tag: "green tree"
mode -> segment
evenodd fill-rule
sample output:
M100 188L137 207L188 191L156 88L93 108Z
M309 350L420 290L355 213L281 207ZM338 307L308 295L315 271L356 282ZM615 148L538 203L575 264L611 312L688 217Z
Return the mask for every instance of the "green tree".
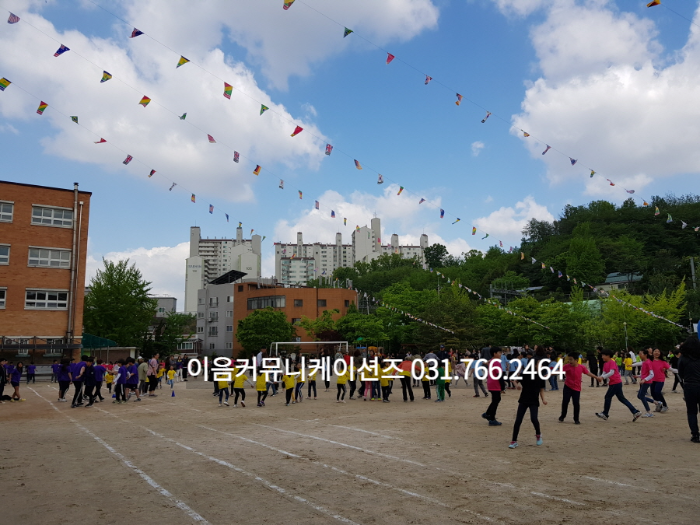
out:
M335 309L331 310L324 310L321 315L315 319L311 319L306 316L302 316L301 320L297 324L304 329L309 337L311 337L314 341L325 340L333 340L324 338L323 335L327 334L331 334L336 331L335 322L333 318L333 314L340 314L339 310Z
M142 345L142 356L150 357L158 352L162 357L181 352L176 348L181 343L190 339L195 332L196 324L196 316L191 314L168 312L165 318L159 318L158 322L154 328L153 336L146 338Z
M381 319L374 315L367 315L359 313L349 313L337 321L336 326L337 329L345 340L353 342L360 341L370 342L376 344L387 339L388 337Z
M424 254L426 263L429 268L442 268L444 263L445 258L449 255L447 249L444 245L440 244L434 244L429 246L424 250Z
M295 327L288 321L284 312L274 310L271 306L267 308L255 310L249 315L238 322L236 337L239 342L243 347L247 355L252 355L257 352L262 348L268 348L272 342L285 342L292 341L296 333Z
M157 300L149 296L151 282L144 281L141 273L134 265L128 266L128 259L114 262L103 259L104 268L99 269L89 284L90 290L85 299L84 314L84 324L85 332L116 341L120 346L131 347L141 347L144 335L151 323L157 309Z

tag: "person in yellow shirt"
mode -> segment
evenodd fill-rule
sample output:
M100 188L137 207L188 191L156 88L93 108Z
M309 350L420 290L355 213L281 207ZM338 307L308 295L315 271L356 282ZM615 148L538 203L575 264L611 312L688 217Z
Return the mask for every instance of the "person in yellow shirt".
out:
M225 393L225 401L223 401L224 406L229 406L228 400L229 398L229 384L232 377L230 376L217 381L217 384L219 396L219 407L222 407L222 400Z
M296 384L294 394L294 401L300 404L303 400L303 387L305 382L305 378L302 371L301 365L298 362L295 366L295 371L300 372L296 377Z
M245 408L245 382L249 379L245 373L239 373L241 369L235 368L233 374L233 391L235 395L233 408L237 408L239 396L241 397L241 406Z
M112 386L114 378L112 371L108 370L107 370L105 374L105 380L108 390L109 393L112 393Z
M160 364L156 376L159 388L162 389L162 379L165 373L165 369L163 364Z
M628 353L626 357L623 361L624 369L625 385L630 384L628 380L631 376L632 380L632 384L636 384L636 379L632 373L632 366L633 362L631 357Z
M257 376L256 380L257 402L257 407L264 407L265 403L264 402L268 394L267 390L267 386L266 375L261 373Z
M174 381L176 374L176 372L173 366L171 364L170 369L167 373L167 383L171 386L171 390L174 389Z
M286 402L285 406L289 406L291 401L295 386L295 376L291 375L283 374L282 378L285 388Z
M424 400L431 400L431 391L430 386L429 371L426 363L423 361L424 366L422 375L421 380L424 392Z
M307 396L310 400L311 396L312 390L313 388L313 400L317 400L316 380L316 376L319 368L311 368L307 375L308 379L308 394Z
M337 398L336 403L345 403L346 386L350 375L349 371L346 369L344 373L337 376Z
M383 361L381 364L381 369L379 375L379 384L381 389L383 402L390 402L389 399L391 388L390 384L391 368L388 363Z

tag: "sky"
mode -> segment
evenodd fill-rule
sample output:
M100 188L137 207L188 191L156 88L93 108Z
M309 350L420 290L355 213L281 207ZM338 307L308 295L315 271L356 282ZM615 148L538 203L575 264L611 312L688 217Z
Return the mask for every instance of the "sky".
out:
M528 219L555 220L567 204L580 205L602 198L619 204L631 196L639 203L655 195L696 193L694 183L700 167L700 21L697 1L668 0L648 10L644 0L356 0L349 2L298 0L286 11L281 0L111 0L0 0L0 19L13 12L22 19L16 24L0 23L0 75L14 82L0 96L0 152L4 161L2 180L68 188L75 182L92 194L88 251L88 278L107 260L130 259L152 284L152 292L176 296L182 310L190 226L201 226L203 237L232 238L239 220L247 238L252 230L263 236L262 274L274 274L274 242L294 242L300 230L306 242L334 242L336 231L350 244L353 227L366 225L374 215L382 219L383 239L398 233L401 244L415 244L424 232L432 243L442 242L453 255L497 245L517 246ZM223 96L224 81L234 86L230 100ZM40 101L50 104L42 116L35 113ZM144 95L153 100L145 108L138 103ZM53 57L61 43L71 50ZM330 157L324 154L327 142L334 146ZM101 84L103 70L114 77ZM176 68L180 55L191 61ZM298 136L290 136L297 125L304 129ZM129 38L135 27L145 34ZM261 103L271 108L260 116ZM344 27L355 31L344 39ZM387 52L397 57L387 65Z

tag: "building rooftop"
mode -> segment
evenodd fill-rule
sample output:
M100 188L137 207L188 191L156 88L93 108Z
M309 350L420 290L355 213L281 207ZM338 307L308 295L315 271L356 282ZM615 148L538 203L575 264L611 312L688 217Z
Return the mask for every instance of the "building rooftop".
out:
M605 284L619 284L635 282L640 281L643 277L643 275L638 273L622 273L618 272L608 274L604 283Z

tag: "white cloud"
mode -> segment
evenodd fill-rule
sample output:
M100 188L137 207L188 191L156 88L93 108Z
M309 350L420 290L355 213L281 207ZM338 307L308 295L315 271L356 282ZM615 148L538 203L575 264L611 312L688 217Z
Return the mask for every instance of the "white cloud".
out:
M482 142L480 141L476 141L471 144L472 156L477 157L485 146L486 145Z
M309 103L303 103L301 107L303 111L312 117L316 117L317 115L317 111L313 105Z
M490 203L494 201L493 197L490 195L485 198L487 199L484 199L484 203Z
M11 133L15 135L19 135L19 132L15 127L8 123L3 123L5 124L0 124L0 133L5 132Z
M700 172L700 107L696 102L700 97L700 29L694 24L684 48L670 57L662 57L653 22L619 10L610 2L599 0L580 5L571 0L559 0L549 5L546 21L532 30L531 35L543 76L529 85L522 103L522 113L514 117L512 132L519 136L534 157L545 161L552 183L569 183L576 180L585 184L587 194L619 199L628 197L623 188L641 190L653 181L680 173ZM563 153L580 161L572 168L567 157L552 151L542 156L544 145L534 137L539 137ZM523 139L519 129L527 130L533 137ZM599 173L593 178L588 177L590 168ZM610 187L605 178L613 180L617 187Z
M178 310L182 311L184 307L185 265L186 259L189 255L189 242L185 242L172 247L159 247L147 248L143 247L116 252L112 252L102 255L92 253L88 256L86 274L86 285L89 285L90 279L95 276L97 269L103 268L102 258L112 261L128 259L130 264L135 264L142 274L144 280L151 282L151 294L175 296L178 301Z
M477 234L482 234L489 233L489 237L498 240L508 240L513 241L520 240L522 236L522 231L530 219L534 218L544 221L554 221L554 216L548 211L547 207L536 203L532 196L527 196L523 200L516 203L514 207L502 207L487 216L476 219L474 223L478 230Z
M493 0L501 12L507 15L511 15L526 16L545 5L545 0Z

